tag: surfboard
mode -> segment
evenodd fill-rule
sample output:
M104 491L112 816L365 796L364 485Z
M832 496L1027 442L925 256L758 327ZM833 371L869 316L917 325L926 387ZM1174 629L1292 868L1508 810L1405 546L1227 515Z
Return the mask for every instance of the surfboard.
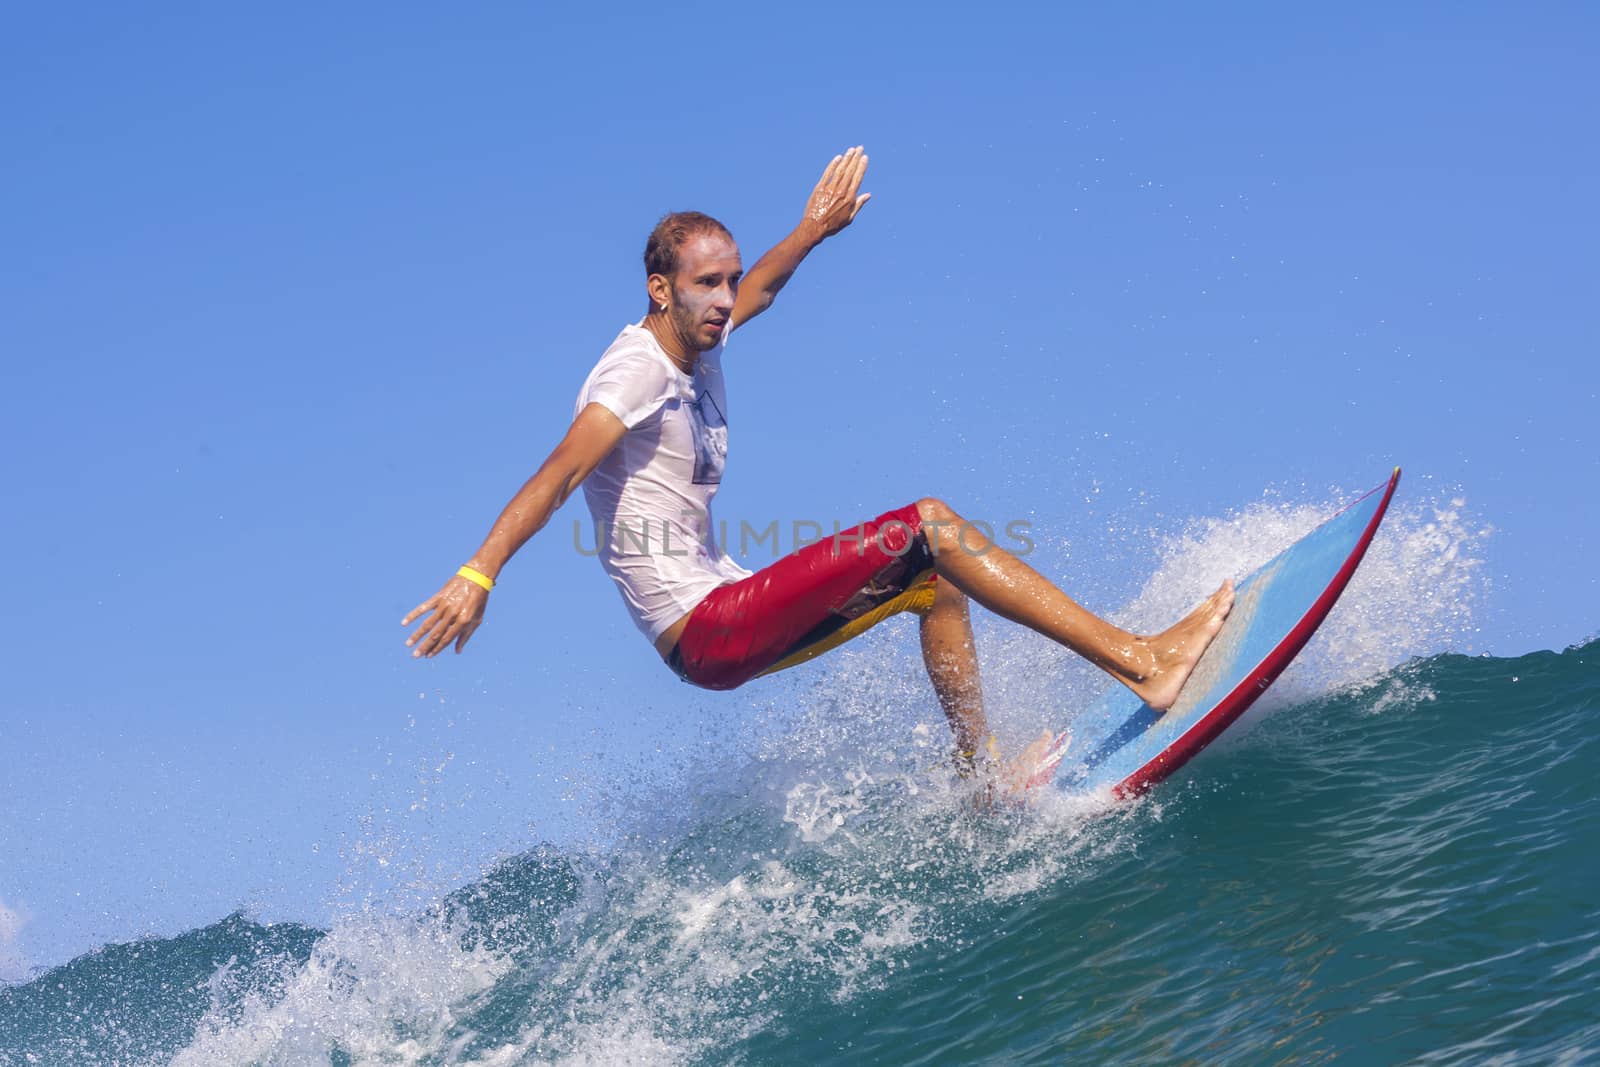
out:
M1235 604L1220 633L1209 646L1171 709L1157 713L1120 685L1079 715L1067 730L1058 733L1027 784L1032 788L1051 782L1071 791L1094 791L1108 786L1119 797L1133 796L1164 780L1201 752L1241 716L1283 672L1328 616L1365 554L1385 514L1401 477L1397 467L1387 483L1370 490L1237 584Z

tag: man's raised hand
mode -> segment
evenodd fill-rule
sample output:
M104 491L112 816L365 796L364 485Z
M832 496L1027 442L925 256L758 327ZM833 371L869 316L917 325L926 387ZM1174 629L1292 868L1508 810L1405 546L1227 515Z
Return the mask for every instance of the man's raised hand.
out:
M842 155L833 157L812 193L806 208L805 219L820 229L819 239L834 235L850 224L870 197L870 193L864 194L858 193L869 161L862 146L854 146Z

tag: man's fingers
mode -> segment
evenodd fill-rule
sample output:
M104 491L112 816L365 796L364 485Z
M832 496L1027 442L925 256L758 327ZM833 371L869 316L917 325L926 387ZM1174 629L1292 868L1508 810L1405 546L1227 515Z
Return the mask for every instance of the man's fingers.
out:
M863 151L859 151L853 162L850 172L849 190L851 195L855 194L863 179L869 160L867 154Z
M817 186L818 190L824 189L830 186L837 171L843 160L843 156L835 155L827 166Z
M430 598L417 606L402 619L400 625L407 626L417 618L433 609L437 600L436 596Z
M414 633L408 644L416 646L414 655L422 656L433 655L441 643L443 634L456 628L458 616L453 612L440 611Z
M430 619L424 621L412 634L406 642L407 646L417 648L416 654L420 654L421 648L416 646L424 646L427 638L442 622L442 616L436 615Z
M834 172L834 187L849 186L851 174L856 173L856 160L861 154L859 147L850 147L838 160L838 170Z
M438 619L435 617L431 619L425 619L421 625L408 637L406 643L407 647L411 647L417 644L425 634L431 630L437 623Z
M452 622L444 631L437 636L430 654L435 655L445 650L457 636L461 628L459 620Z
M457 654L463 652L468 641L475 632L479 624L474 622L464 626L456 642L456 650Z
M419 650L421 656L431 658L448 645L459 625L457 621L452 620L449 624L430 634Z

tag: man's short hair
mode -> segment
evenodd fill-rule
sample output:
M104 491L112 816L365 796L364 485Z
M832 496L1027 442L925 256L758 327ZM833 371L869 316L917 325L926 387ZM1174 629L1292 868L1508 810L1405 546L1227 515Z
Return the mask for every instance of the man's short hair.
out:
M661 274L669 278L674 276L679 266L679 254L684 244L691 238L707 234L720 234L733 241L731 232L718 220L701 212L689 211L670 213L662 217L649 236L644 253L644 262L647 275Z

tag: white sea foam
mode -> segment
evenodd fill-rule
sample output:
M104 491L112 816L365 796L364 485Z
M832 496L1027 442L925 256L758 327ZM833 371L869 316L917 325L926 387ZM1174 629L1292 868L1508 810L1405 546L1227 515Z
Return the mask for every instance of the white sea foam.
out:
M863 810L864 799L856 790L836 791L833 784L823 781L803 781L796 784L788 791L783 816L785 821L797 827L802 841L809 843L825 841L844 826L847 820ZM870 776L865 777L870 785Z
M456 933L436 919L365 915L342 920L315 948L308 963L295 969L282 996L269 999L247 992L239 1000L217 999L191 1044L173 1060L175 1067L228 1063L293 1064L325 1062L336 1046L358 1063L412 1062L441 1050L456 1027L461 1008L507 971L508 963L486 952L464 950ZM225 992L213 983L213 997Z

